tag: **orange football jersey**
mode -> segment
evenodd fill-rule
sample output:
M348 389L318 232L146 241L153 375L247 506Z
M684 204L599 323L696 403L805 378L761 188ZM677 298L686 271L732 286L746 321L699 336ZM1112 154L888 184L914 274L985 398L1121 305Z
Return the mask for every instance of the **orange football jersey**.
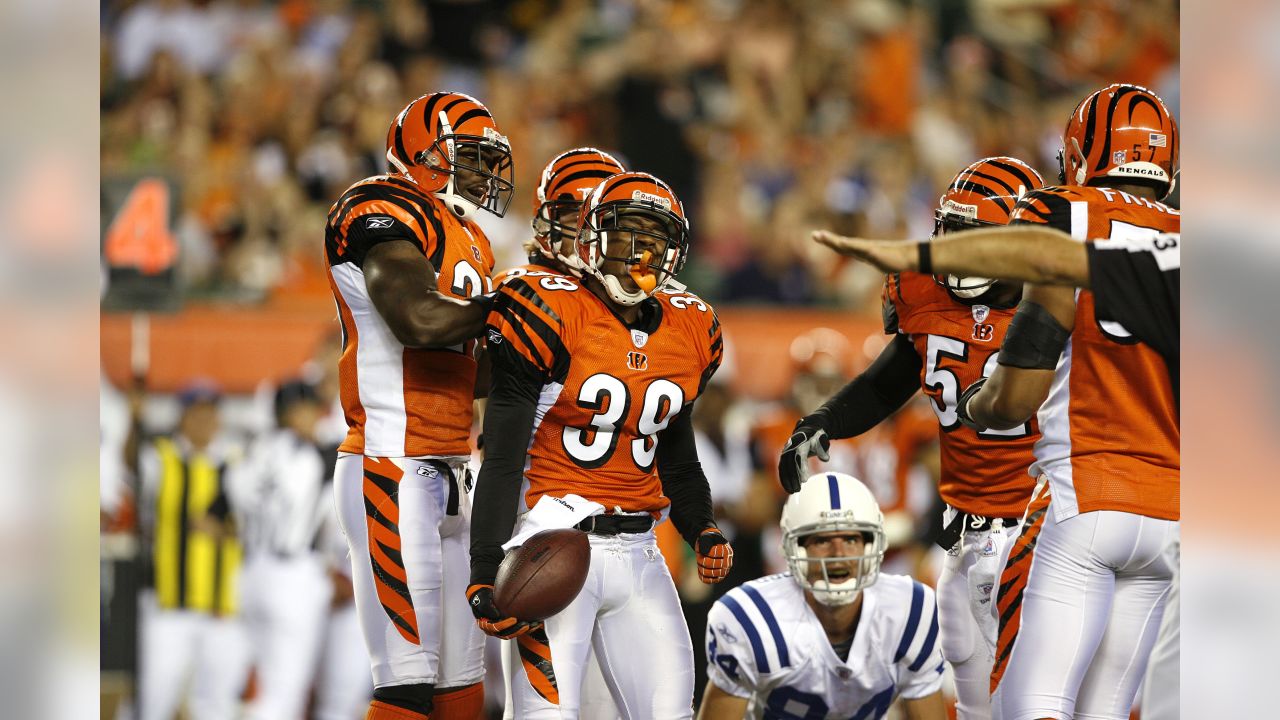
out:
M439 291L460 299L491 291L494 259L487 237L475 223L460 219L438 200L420 191L413 183L397 177L375 176L353 184L329 210L325 241L329 282L338 308L342 333L342 351L339 362L340 396L349 431L339 450L377 457L468 456L476 367L473 341L445 350L406 349L395 337L369 298L362 266L367 249L382 241L400 239L412 241L437 270Z
M1036 484L1027 473L1033 459L1032 448L1039 436L1034 421L1009 430L978 433L960 424L955 408L961 391L980 378L989 376L996 368L998 351L1016 308L996 308L978 303L967 305L957 302L933 276L916 273L903 273L888 276L884 294L885 331L908 334L922 360L921 387L930 400L940 428L941 475L938 492L945 502L960 511L986 517L1020 517Z
M551 262L540 256L536 255L530 257L530 262L526 264L509 268L493 275L493 286L498 287L508 279L523 276L533 272L549 272L562 274L560 270L552 265Z
M658 435L682 409L694 401L719 365L723 353L720 324L711 306L690 293L655 293L657 317L649 332L627 328L605 303L575 279L552 272L534 271L505 280L489 320L488 343L508 343L543 380L525 474L524 504L531 508L542 495L562 496L571 493L625 512L651 511L656 514L668 506L655 466Z
M1059 364L1049 397L1037 413L1044 438L1036 445L1033 472L1046 474L1050 480L1056 516L1060 521L1081 512L1100 510L1124 511L1166 520L1179 519L1180 437L1176 404L1167 369L1161 357L1118 324L1096 320L1092 292L1077 291L1074 329ZM1027 194L1014 209L1013 222L1047 224L1080 239L1143 238L1162 233L1180 231L1180 212L1165 205L1104 187L1049 187Z

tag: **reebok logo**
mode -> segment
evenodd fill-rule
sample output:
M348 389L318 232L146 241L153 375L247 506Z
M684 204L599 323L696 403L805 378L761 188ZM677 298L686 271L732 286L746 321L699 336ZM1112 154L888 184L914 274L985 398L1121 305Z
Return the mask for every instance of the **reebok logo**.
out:
M366 225L366 229L382 229L391 228L394 222L394 218L383 216L372 216L367 218Z

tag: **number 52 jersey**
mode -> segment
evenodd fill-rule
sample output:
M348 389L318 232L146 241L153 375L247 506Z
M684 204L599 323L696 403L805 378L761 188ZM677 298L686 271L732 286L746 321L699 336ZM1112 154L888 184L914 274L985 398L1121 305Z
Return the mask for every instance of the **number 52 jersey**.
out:
M505 281L488 320L487 337L496 372L510 372L539 392L522 493L525 509L532 507L543 494L561 497L570 492L623 512L659 512L668 506L656 469L657 435L700 394L723 357L720 324L711 306L692 294L660 291L647 301L640 320L629 328L604 302L575 279L555 273L534 271Z
M750 700L746 717L787 720L878 720L884 717L895 698L918 699L940 691L943 671L934 591L906 576L881 574L876 582L862 591L862 608L847 659L838 657L819 621L806 602L804 592L789 574L779 574L752 581L730 591L715 603L708 616L706 641L708 676L725 693Z

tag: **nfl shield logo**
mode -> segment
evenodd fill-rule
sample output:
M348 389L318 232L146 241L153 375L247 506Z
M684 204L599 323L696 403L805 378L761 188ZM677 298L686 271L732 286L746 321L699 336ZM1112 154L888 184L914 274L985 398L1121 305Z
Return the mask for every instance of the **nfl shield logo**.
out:
M974 305L972 308L972 313L975 323L983 323L988 316L990 311L990 307L983 305Z
M643 348L647 343L649 336L646 332L633 329L631 332L631 337L636 348Z
M1118 165L1120 164L1124 164L1126 157L1126 152L1123 150L1118 150L1113 153L1113 163Z

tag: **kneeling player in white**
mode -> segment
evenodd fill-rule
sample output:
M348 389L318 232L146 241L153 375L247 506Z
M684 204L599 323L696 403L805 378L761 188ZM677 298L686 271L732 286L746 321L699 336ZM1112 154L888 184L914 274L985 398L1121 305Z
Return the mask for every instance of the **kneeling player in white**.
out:
M877 720L884 717L896 697L900 697L907 720L945 720L947 713L941 692L943 663L938 643L937 607L933 590L904 575L878 575L886 548L882 514L870 491L856 478L836 472L811 476L786 502L782 515L783 547L791 572L757 579L730 591L715 604L708 618L707 648L709 680L698 716L700 720L736 720L743 717L788 720Z

